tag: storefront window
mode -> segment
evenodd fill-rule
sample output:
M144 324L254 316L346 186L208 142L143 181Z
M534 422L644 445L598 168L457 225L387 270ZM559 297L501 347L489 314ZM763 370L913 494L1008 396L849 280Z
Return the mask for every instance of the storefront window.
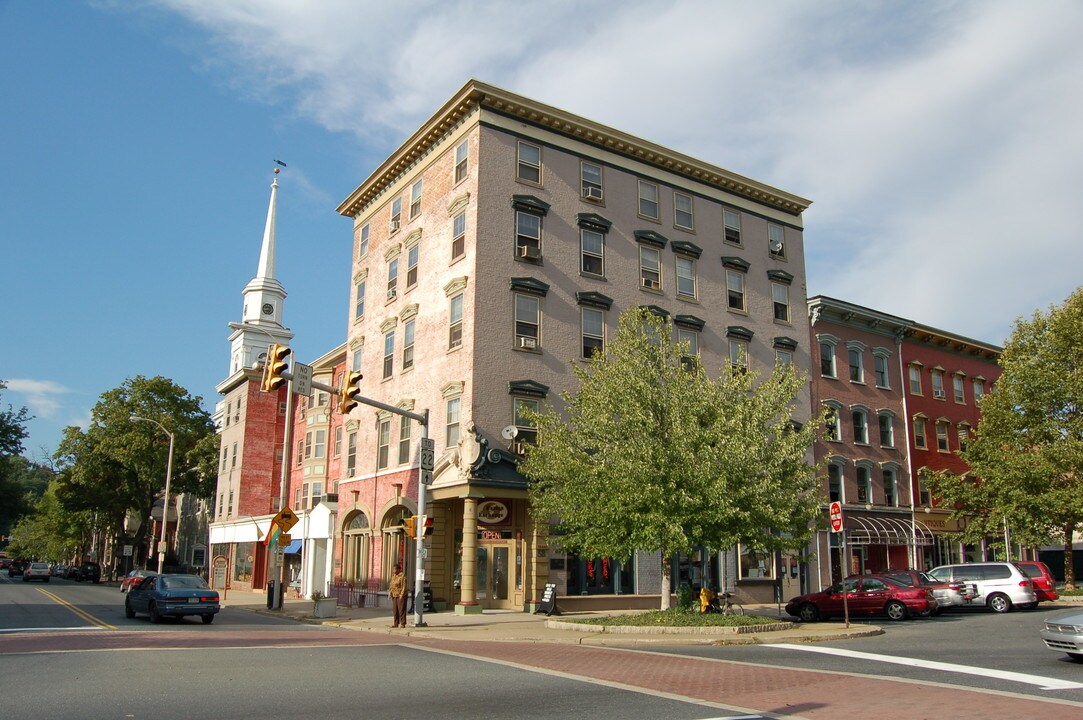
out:
M252 582L252 574L255 549L255 544L251 542L245 543L237 543L235 547L235 554L233 566L234 570L233 579L236 581L249 583Z
M630 562L625 565L612 558L597 558L586 560L570 554L567 559L567 595L632 594L634 585L634 573Z
M765 550L740 546L740 579L768 579L774 577L772 555Z

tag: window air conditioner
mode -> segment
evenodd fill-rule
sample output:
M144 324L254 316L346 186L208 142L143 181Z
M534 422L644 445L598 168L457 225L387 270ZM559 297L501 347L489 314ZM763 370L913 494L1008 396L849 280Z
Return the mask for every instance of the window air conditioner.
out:
M394 300L397 296L397 289L392 288L387 291L387 300Z
M644 288L653 289L658 289L658 281L648 278L642 278L642 284Z
M537 260L541 257L539 249L528 245L518 247L519 257L531 260Z
M532 337L519 337L519 344L520 348L527 349L536 349L537 345L537 339Z
M586 188L584 194L586 198L599 201L603 199L603 192L601 188L591 186Z
M389 233L396 232L399 228L401 222L397 219L391 219L389 222L388 229Z
M934 398L943 399L945 396L945 392L942 390L934 390L933 393Z

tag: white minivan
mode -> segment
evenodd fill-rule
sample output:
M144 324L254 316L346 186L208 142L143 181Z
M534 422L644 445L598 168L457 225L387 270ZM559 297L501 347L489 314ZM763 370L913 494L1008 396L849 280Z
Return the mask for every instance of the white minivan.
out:
M1037 607L1038 601L1031 579L1017 566L1009 562L979 562L940 566L928 571L929 575L942 582L962 583L973 592L966 593L973 596L969 602L974 605L981 604L999 613L1005 613L1011 610L1014 606L1025 609Z

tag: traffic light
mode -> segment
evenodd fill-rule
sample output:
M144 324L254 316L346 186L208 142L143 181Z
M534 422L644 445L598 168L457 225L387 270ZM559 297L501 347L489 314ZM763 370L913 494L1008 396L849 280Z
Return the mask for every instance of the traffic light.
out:
M422 535L425 537L431 536L433 532L433 518L427 515L422 517L422 521L420 524L422 527Z
M417 516L407 516L402 518L402 524L405 532L408 537L413 538L417 537Z
M277 344L271 344L268 349L267 357L264 367L262 386L263 392L273 392L286 382L286 378L282 374L288 370L286 359L292 352L289 347Z
M347 372L344 383L340 393L339 410L343 415L347 415L358 403L353 396L360 393L359 385L364 376L359 372Z

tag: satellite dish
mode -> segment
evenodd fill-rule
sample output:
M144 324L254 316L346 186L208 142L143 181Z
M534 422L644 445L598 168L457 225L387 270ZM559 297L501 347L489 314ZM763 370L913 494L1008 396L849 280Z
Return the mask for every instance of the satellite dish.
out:
M783 243L779 241L774 241L770 243L770 250L776 253L782 251Z
M506 427L501 431L501 435L504 439L509 441L513 440L518 434L518 430L516 426L512 425Z

